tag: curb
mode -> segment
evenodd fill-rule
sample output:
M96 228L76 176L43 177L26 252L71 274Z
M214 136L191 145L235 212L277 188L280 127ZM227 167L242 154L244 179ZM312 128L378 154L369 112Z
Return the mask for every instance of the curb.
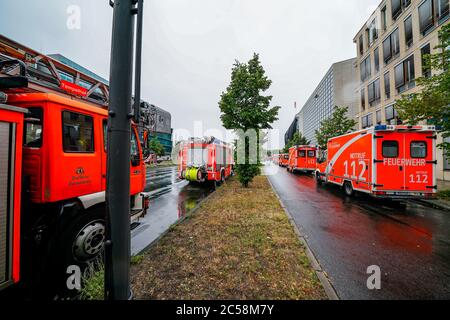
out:
M301 233L293 218L287 209L282 200L279 196L269 178L266 175L266 178L271 186L272 190L279 201L281 206L285 212L291 225L293 226L294 230L302 244L305 246L307 256L310 261L311 265L320 281L324 289L326 294L330 300L340 300L339 296L338 296L336 291L331 282L328 278L314 254L310 248L305 238Z
M438 200L430 200L416 199L413 201L430 207L435 208L446 211L450 211L450 205Z

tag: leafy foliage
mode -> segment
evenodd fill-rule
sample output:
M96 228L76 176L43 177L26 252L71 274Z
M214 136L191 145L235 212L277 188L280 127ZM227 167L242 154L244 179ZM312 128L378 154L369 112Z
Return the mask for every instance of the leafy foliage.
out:
M156 137L150 141L149 146L150 150L158 156L162 156L165 154L165 150L164 147Z
M253 129L257 131L258 139L258 150L260 149L261 141L266 136L260 131L266 129L272 129L271 124L278 119L279 106L269 107L273 96L261 94L270 88L272 81L265 75L265 71L260 62L259 55L255 53L248 63L243 63L236 61L232 68L231 81L226 91L222 93L219 105L221 112L221 118L223 125L226 129L247 131ZM236 162L236 171L239 180L243 186L247 187L254 177L260 173L259 154L258 155L258 164L250 163L249 158L249 143L246 138L245 142L245 152L246 158L244 163Z
M348 133L349 131L353 130L357 123L354 119L349 119L347 116L348 107L336 107L331 117L322 121L320 129L315 131L316 138L321 149L326 149L328 141L331 138Z
M290 148L294 146L307 145L311 144L310 143L310 141L305 138L300 132L296 132L290 141L287 143L282 151L282 153L288 153Z
M425 70L430 70L434 71L430 77L419 77L416 81L421 90L420 92L406 95L403 95L401 99L396 102L396 109L401 119L405 122L412 125L417 124L423 121L440 126L442 129L442 134L444 138L450 137L450 24L443 26L439 33L440 43L435 49L437 49L437 53L425 56L424 66ZM439 147L443 149L450 157L450 143L442 143Z

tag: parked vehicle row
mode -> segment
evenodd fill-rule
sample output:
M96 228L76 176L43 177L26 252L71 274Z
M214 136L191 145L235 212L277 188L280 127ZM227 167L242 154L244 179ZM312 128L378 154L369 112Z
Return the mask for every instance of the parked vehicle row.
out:
M379 125L374 127L354 132L329 139L326 150L320 150L313 146L298 146L290 148L289 159L287 169L291 172L297 171L314 173L318 183L327 183L342 186L347 196L352 196L355 191L365 193L375 197L395 199L416 198L431 198L437 193L436 170L436 126L429 126Z

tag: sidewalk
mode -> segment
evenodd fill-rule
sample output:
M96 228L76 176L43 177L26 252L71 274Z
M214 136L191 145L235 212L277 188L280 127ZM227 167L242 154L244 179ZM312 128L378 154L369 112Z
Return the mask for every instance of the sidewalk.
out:
M437 179L438 190L441 191L446 190L450 190L450 181L438 180Z
M428 200L420 200L420 202L422 202L432 206L443 210L450 211L450 200L444 199L441 197L436 198L438 199ZM449 191L450 193L450 181L437 180L438 192Z

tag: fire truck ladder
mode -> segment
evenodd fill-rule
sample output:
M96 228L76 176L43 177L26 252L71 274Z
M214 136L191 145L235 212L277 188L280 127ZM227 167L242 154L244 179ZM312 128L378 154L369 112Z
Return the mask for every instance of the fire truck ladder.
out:
M97 104L106 109L109 102L109 88L107 84L96 79L57 60L22 45L0 34L0 89L7 89L14 92L48 92L68 95Z

